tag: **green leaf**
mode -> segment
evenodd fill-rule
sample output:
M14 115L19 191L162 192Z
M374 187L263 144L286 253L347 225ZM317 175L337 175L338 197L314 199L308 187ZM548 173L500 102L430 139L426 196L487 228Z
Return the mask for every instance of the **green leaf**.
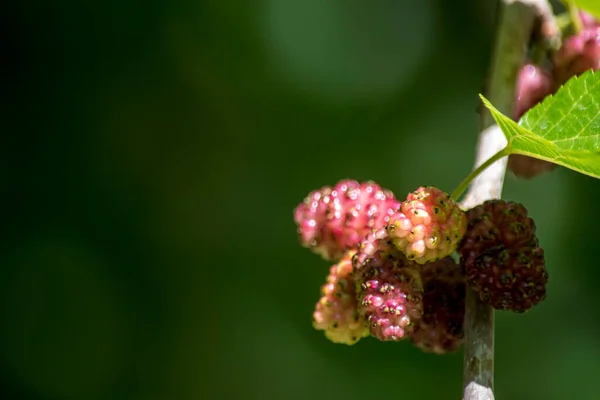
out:
M488 100L481 96L484 103L507 138L510 154L520 154L552 162L593 177L600 178L600 75L589 71L578 77L572 78L552 96L546 97L542 102L531 109L517 123L497 110Z
M574 0L575 5L579 8L595 16L595 17L600 18L600 2L597 0Z

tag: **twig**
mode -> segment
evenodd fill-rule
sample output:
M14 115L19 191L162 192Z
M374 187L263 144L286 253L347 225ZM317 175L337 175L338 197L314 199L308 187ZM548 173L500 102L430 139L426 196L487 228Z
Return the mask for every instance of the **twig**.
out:
M460 204L463 209L470 209L490 199L497 199L501 197L502 188L507 164L507 157L503 157L489 166L474 179ZM483 130L479 135L474 170L507 146L507 140L498 125L494 124Z
M497 33L487 88L486 96L503 114L512 115L514 106L516 78L519 70L525 61L526 51L535 31L542 31L541 35L547 35L555 26L551 7L546 0L500 0ZM463 400L493 400L494 356L494 309L480 301L476 293L468 288L466 302L464 357L463 366ZM501 197L507 162L507 156L492 164L473 181L461 204L464 209L471 208L487 200ZM475 169L507 145L506 140L500 129L494 123L490 112L484 111L482 118L482 130L478 139L475 164Z
M463 370L463 400L493 400L494 358L494 309L490 306L481 302L473 289L467 288L466 297L465 330ZM465 209L471 208L489 199L500 198L507 164L507 157L504 157L491 165L474 180L461 205ZM476 168L507 145L506 137L497 125L492 125L480 133L477 147L476 162Z
M583 29L583 25L580 16L579 11L574 1L570 0L568 1L564 1L565 4L570 15L574 33L576 34L580 33Z

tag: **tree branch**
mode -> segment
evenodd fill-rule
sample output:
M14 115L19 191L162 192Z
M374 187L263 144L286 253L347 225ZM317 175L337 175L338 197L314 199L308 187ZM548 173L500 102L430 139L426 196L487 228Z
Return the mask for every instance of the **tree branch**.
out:
M555 35L557 30L550 4L545 0L500 0L497 30L488 83L486 89L486 96L504 115L513 115L516 80L519 69L524 64L528 46L534 35L546 37ZM463 370L463 400L493 400L494 358L494 311L492 307L481 302L473 290L467 289L466 300L465 331ZM487 200L500 198L507 164L507 156L491 165L476 178L471 185L461 204L464 209L469 209ZM476 168L507 145L506 139L488 111L484 110L482 117L482 130L478 139L475 164Z

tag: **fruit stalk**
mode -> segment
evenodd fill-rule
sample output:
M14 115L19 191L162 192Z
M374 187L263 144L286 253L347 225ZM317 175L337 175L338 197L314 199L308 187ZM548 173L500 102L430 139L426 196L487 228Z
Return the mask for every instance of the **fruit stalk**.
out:
M564 1L569 13L574 32L577 34L581 32L583 29L583 24L580 17L578 8L576 7L575 2L571 0L566 0L568 1Z
M463 193L467 190L470 185L472 181L482 174L483 171L490 167L497 162L500 161L500 165L505 164L507 160L502 161L502 159L509 155L510 155L510 147L504 147L486 160L480 165L475 168L461 183L452 193L450 197L452 200L457 201ZM506 143L506 140L502 141L503 136L502 134L502 138L499 138L498 143ZM491 133L496 135L492 128ZM492 146L487 146L487 149L491 148ZM492 126L497 128L497 125ZM497 146L493 146L495 148ZM486 153L487 156L487 150Z
M503 113L510 114L514 111L516 81L519 70L524 63L526 55L526 50L536 28L552 26L553 14L550 4L545 0L501 0L499 5L496 35L485 96ZM463 370L463 400L493 400L494 356L494 311L492 307L482 303L472 289L468 289L466 293L465 330ZM500 198L506 171L507 157L501 157L486 168L480 168L491 158L506 148L506 140L488 111L484 111L481 122L482 128L478 141L474 171L479 169L480 173L472 182L461 204L464 209L471 208L487 200Z

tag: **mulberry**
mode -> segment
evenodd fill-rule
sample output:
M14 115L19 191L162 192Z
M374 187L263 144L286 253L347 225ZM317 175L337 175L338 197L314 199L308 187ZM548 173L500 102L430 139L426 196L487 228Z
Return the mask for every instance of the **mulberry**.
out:
M554 87L552 75L540 67L532 64L526 64L519 72L517 79L514 119L519 120L523 114L543 100L548 95L554 93ZM522 155L513 154L508 157L508 167L518 178L530 179L543 173L548 172L556 168L556 164L546 161Z
M327 338L334 343L352 345L362 338L369 335L369 330L366 325L364 318L358 313L355 283L352 277L352 264L351 259L355 252L351 250L336 264L331 267L326 283L321 288L322 297L316 305L313 315L313 327L318 330L323 330Z
M401 206L400 210L391 216L386 227L387 231L395 246L405 254L408 259L420 264L441 259L449 255L453 252L465 233L467 223L465 214L451 198L444 192L434 187L421 187L409 194Z
M566 82L573 76L577 76L590 69L597 71L600 67L600 26L595 25L586 28L578 34L568 37L563 43L561 47L553 56L554 67L553 72L553 76L557 86L563 85Z
M424 310L423 316L416 322L414 330L410 338L414 345L427 352L438 354L445 354L455 352L462 345L464 336L465 300L465 278L461 267L449 256L437 262L424 264L422 268L422 277L424 288L424 296L423 300Z
M467 282L479 295L480 299L497 309L510 310L517 312L523 312L542 301L546 295L546 283L548 279L543 252L535 234L536 229L534 221L527 215L527 211L523 205L503 200L489 200L467 212L468 229L459 247L459 251L466 272Z
M382 341L398 341L407 337L412 331L415 323L421 316L423 312L423 288L418 265L410 261L392 245L391 241L385 230L381 229L368 234L362 243L357 254L353 257L354 274L357 285L357 292L359 303L359 311L366 318L371 334Z
M321 255L326 260L335 261L339 260L347 250L355 248L363 237L371 230L383 227L387 222L390 216L399 208L400 204L389 190L383 189L372 181L362 183L352 180L342 180L333 187L325 187L319 190L311 192L302 203L298 205L294 211L294 219L298 227L299 239L302 245Z
M475 261L471 267L467 269L467 278L469 283L479 294L481 300L500 310L509 310L520 313L525 312L546 298L546 284L548 280L548 275L546 270L543 249L539 247L537 239L533 239L530 243L517 249L510 249L503 246L499 246L485 250Z

